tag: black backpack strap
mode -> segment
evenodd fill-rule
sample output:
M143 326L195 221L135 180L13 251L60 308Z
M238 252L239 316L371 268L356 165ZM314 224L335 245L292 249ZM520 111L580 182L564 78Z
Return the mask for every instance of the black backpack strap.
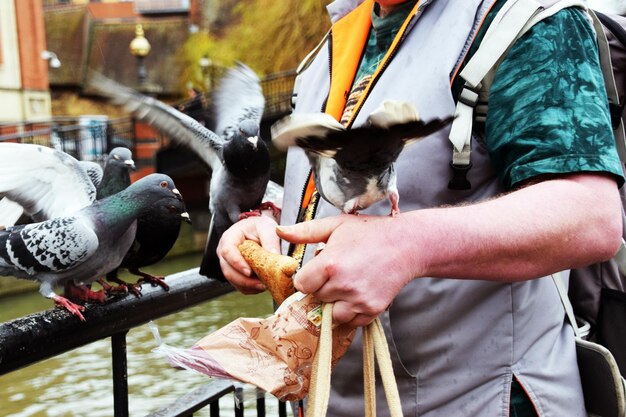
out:
M604 27L609 30L622 45L626 48L626 29L613 19L607 15L597 11L594 11L596 15ZM610 109L613 127L615 129L617 129L623 114L626 102L620 104L614 103L610 103Z

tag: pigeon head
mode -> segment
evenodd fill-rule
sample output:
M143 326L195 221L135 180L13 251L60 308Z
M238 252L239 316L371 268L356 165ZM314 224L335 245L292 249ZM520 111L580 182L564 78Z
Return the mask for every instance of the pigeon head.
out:
M269 172L270 166L270 158L268 146L259 135L258 125L250 120L246 120L239 124L239 130L234 134L230 140L226 142L222 151L222 159L227 170L234 176L241 179L256 178Z
M97 199L101 199L114 194L126 188L131 183L129 170L136 170L130 149L123 147L117 147L111 150L105 162L103 177L97 189Z
M132 158L132 154L131 150L125 147L117 147L112 149L107 159L107 165L112 164L110 165L124 167L127 169L135 170L136 168L134 162Z
M136 217L149 211L154 204L176 204L175 201L182 201L182 194L177 190L173 181L168 175L158 174L150 174L136 181L126 188L118 193L99 201L99 205L105 209L118 214L120 216L131 216Z

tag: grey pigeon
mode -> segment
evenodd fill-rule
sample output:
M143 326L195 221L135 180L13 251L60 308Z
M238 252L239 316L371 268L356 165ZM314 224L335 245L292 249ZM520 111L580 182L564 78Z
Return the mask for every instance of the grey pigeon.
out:
M103 177L103 170L100 164L96 162L90 161L85 161L79 160L78 162L79 164L87 174L87 175L96 188L100 185Z
M207 245L200 269L200 273L209 277L223 279L215 249L223 232L239 219L240 215L260 206L270 175L270 157L267 145L259 136L259 128L264 106L264 99L259 79L251 69L242 64L228 70L215 91L213 99L215 124L207 128L190 117L155 99L140 94L100 75L92 75L89 83L104 95L123 105L137 117L164 133L173 140L187 146L197 153L212 171L209 195L209 209L212 216Z
M123 147L116 147L111 150L108 155L105 164L101 182L97 186L97 190L96 199L101 199L114 194L126 188L131 183L130 170L136 170L130 149Z
M34 144L0 143L0 158L3 162L0 166L0 197L18 204L12 213L0 211L0 224L6 227L14 225L16 210L21 206L24 216L35 222L42 221L72 213L92 203L99 195L106 196L126 188L130 183L129 169L135 169L130 150L122 147L114 148L107 156L104 172L98 163L87 161L79 161L70 155L59 150ZM9 204L1 203L0 210Z
M37 222L72 213L91 204L96 199L96 187L79 161L64 152L47 147L32 144L0 143L0 158L3 162L0 166L0 196L5 197L22 206L25 214Z
M426 122L420 120L414 106L410 103L387 100L369 116L364 126L347 129L331 116L324 113L304 114L292 114L280 120L272 126L272 141L278 149L284 150L291 146L299 146L304 150L310 162L316 187L320 195L327 201L345 213L356 213L383 199L388 198L391 204L391 215L397 214L399 201L394 164L404 147L449 125L453 118L436 119Z
M189 216L186 211L184 201L173 201L171 205L165 205L155 206L138 217L136 235L132 244L119 267L107 273L107 281L124 283L132 293L139 297L141 296L140 283L145 281L155 285L159 285L167 291L169 287L162 276L156 276L140 270L144 267L155 264L163 259L172 248L178 237L182 220L191 224ZM143 277L135 284L129 285L120 280L117 275L120 268L126 268L130 273Z
M84 308L55 293L54 287L72 282L76 288L82 288L89 292L84 286L117 267L122 261L135 237L137 218L153 207L158 206L171 206L182 199L171 178L162 174L151 174L139 180L120 192L83 208L68 216L58 217L42 222L12 227L0 232L0 275L8 275L40 282L40 293L71 312L82 320Z

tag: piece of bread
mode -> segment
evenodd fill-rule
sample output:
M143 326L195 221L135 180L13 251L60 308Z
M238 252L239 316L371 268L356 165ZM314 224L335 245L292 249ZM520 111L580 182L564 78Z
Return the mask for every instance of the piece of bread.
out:
M288 297L295 292L292 277L299 264L294 258L270 252L264 249L257 243L251 240L247 240L238 246L242 255L256 275L267 288L275 301L279 305Z

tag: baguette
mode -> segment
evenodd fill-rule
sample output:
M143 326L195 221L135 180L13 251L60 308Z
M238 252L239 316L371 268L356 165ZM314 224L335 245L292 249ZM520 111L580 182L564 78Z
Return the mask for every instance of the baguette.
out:
M270 252L264 249L257 243L250 240L246 240L237 247L246 261L259 279L267 288L275 302L279 305L288 297L295 292L292 277L299 265L294 258Z

